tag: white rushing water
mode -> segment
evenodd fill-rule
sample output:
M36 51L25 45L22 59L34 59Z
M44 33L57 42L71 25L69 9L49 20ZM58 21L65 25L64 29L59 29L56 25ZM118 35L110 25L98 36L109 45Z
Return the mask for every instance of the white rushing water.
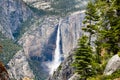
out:
M53 61L52 62L48 62L47 64L49 68L50 72L50 75L52 75L55 70L56 72L56 70L59 66L61 62L61 58L60 47L60 31L58 26L57 33L56 44L55 53L54 51Z
M61 58L60 47L60 31L58 26L57 35L56 44L55 53L53 58L53 62L51 70L51 74L57 69L61 62Z

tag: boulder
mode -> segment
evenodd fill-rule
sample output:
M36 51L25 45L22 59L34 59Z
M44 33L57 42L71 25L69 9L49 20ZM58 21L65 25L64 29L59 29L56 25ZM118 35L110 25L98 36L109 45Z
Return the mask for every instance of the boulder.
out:
M114 55L108 62L106 67L104 71L104 75L110 75L117 70L120 69L120 57L118 55Z

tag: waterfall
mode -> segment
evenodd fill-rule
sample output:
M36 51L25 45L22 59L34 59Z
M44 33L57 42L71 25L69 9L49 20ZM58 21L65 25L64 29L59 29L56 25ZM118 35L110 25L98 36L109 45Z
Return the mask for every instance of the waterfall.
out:
M52 67L51 66L51 70L50 74L52 74L59 66L61 62L61 58L60 47L60 33L59 26L57 32L56 44L55 53L53 59L53 61L51 65Z
M61 61L60 59L61 59L60 55L61 57L60 50L60 35L59 26L57 32L57 33L56 46L54 58L53 62L58 64L57 65L58 67Z
M52 75L55 70L56 72L56 70L59 66L61 62L61 59L62 55L61 57L60 44L60 30L58 25L57 34L56 41L56 45L55 52L54 53L52 62L47 62L46 65L48 66L50 73L48 74Z
M60 27L62 20L61 18L60 21L58 25L56 26L57 28L56 41L55 45L56 45L55 51L54 52L52 61L48 61L44 64L48 67L49 74L52 75L53 75L54 71L56 71L60 64L61 64L62 60L62 58L63 58L61 53L62 53L60 45Z

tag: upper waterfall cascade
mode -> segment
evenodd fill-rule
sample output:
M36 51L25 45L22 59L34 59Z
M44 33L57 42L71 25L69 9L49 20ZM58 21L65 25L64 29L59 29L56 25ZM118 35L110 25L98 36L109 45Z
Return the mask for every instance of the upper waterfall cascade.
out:
M48 62L47 65L49 69L50 73L48 74L52 75L55 70L56 72L56 70L59 66L61 62L62 54L61 56L60 45L60 31L59 26L58 24L57 34L56 41L56 45L55 52L54 53L52 62Z
M57 69L61 62L61 58L60 47L60 31L58 26L57 35L56 44L55 53L53 58L53 62L51 72L51 74Z

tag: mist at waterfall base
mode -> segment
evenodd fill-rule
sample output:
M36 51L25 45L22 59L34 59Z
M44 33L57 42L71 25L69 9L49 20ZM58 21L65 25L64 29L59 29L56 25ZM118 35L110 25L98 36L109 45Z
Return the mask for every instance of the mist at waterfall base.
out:
M49 70L49 74L52 75L55 70L56 72L56 70L59 66L60 65L62 56L60 50L60 31L58 26L57 32L56 45L55 52L54 53L53 60L51 62L47 62L46 65L48 66Z

